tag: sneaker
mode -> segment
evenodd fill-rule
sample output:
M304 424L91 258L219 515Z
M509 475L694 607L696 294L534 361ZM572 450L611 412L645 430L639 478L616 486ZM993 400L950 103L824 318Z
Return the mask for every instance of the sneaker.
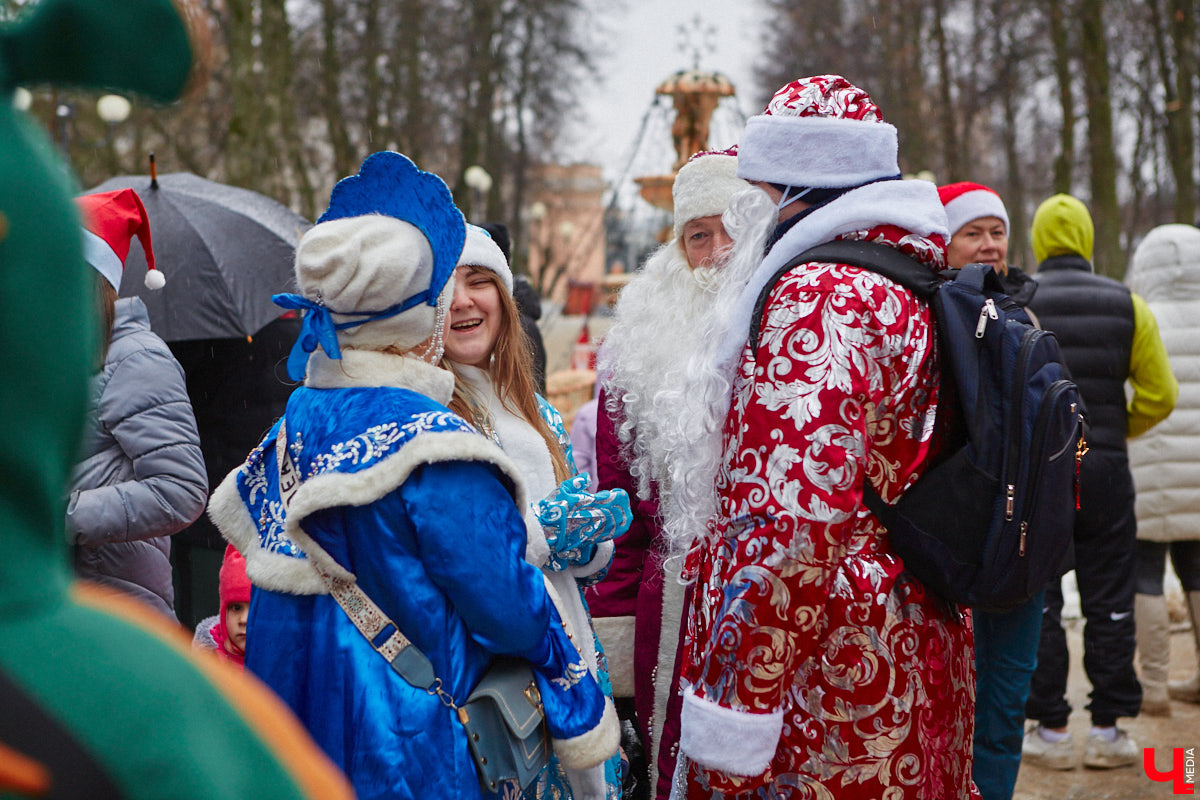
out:
M1076 755L1072 739L1068 737L1058 742L1050 742L1041 735L1042 727L1039 723L1031 727L1024 737L1021 756L1022 762L1053 770L1070 770L1076 767Z
M1087 767L1097 769L1107 769L1138 765L1142 759L1142 750L1134 740L1124 731L1118 728L1116 740L1110 741L1100 736L1089 734L1086 744L1083 763Z

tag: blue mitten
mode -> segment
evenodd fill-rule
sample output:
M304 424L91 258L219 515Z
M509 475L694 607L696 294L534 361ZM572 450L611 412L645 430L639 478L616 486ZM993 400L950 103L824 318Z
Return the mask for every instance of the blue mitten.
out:
M553 492L535 505L534 511L545 532L551 553L547 566L551 571L560 571L570 566L586 565L595 557L597 545L621 535L628 529L632 517L627 493L623 489L607 490L593 494L586 489L590 478L584 473L566 480Z

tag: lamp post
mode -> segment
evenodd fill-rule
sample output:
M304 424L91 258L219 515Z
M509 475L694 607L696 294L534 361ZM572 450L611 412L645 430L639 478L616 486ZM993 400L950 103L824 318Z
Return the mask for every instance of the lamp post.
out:
M122 96L113 94L107 94L100 97L96 102L97 114L106 126L104 145L107 157L109 170L113 174L120 172L114 137L114 133L116 126L128 119L132 109L131 102Z
M536 288L540 288L543 274L546 268L547 255L543 240L544 236L544 225L548 212L547 205L538 199L526 206L521 216L528 227L528 237L520 237L527 241L524 247L525 257L525 269L528 273Z
M106 150L109 171L114 173L118 171L117 158L114 141L114 133L116 126L128 119L132 109L131 102L124 97L114 94L106 94L96 100L96 114L106 127L104 139L99 144L89 143L89 147ZM70 127L76 113L76 105L68 100L57 103L54 111L55 127L55 138L65 157L70 158Z
M493 184L493 180L489 173L481 165L473 165L466 168L463 175L464 181L471 191L472 199L470 213L472 221L479 222L481 215L481 202L483 198L490 190Z
M63 156L69 160L69 122L74 114L74 108L69 102L61 102L55 108L54 116L55 122L55 138L62 152Z
M566 274L570 272L570 262L572 255L571 246L573 237L576 230L576 223L570 219L564 219L558 223L558 233L561 250L561 256L555 260L562 263L561 273Z

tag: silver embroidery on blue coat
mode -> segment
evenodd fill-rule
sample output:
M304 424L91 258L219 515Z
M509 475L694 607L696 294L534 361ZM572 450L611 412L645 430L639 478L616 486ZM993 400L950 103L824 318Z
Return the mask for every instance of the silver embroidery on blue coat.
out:
M377 425L348 440L331 445L327 452L316 455L308 466L306 480L319 475L341 470L358 471L392 454L413 437L427 431L467 430L465 423L450 411L437 411L418 414L402 425L392 422ZM261 443L249 455L242 469L241 482L246 504L257 514L259 546L264 551L300 559L308 558L301 548L287 533L285 508L278 499L269 497L274 473L268 475L268 463L275 464L264 457L264 447ZM289 430L287 446L292 461L299 465L306 448L300 434L292 435Z
M551 679L551 682L559 686L565 691L569 689L581 681L588 672L585 663L581 660L579 662L568 664L565 672L563 676Z
M286 533L286 516L282 502L271 500L264 503L260 513L259 523L260 539L260 547L267 551L297 558L307 558L306 554L300 548Z

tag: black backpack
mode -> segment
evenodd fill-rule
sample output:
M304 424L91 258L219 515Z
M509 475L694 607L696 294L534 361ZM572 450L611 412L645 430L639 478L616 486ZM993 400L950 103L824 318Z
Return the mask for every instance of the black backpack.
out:
M929 303L937 332L942 371L938 458L894 506L884 503L869 482L864 482L864 503L889 531L892 546L910 572L941 597L955 603L995 611L1011 610L1058 576L1070 544L1078 498L1078 464L1085 451L1083 402L1064 364L1054 334L1034 327L1025 311L1007 296L990 265L976 264L938 275L894 248L878 243L838 240L804 251L775 273L758 296L750 334L755 351L765 305L774 284L793 267L808 262L834 262L865 268L888 278Z

